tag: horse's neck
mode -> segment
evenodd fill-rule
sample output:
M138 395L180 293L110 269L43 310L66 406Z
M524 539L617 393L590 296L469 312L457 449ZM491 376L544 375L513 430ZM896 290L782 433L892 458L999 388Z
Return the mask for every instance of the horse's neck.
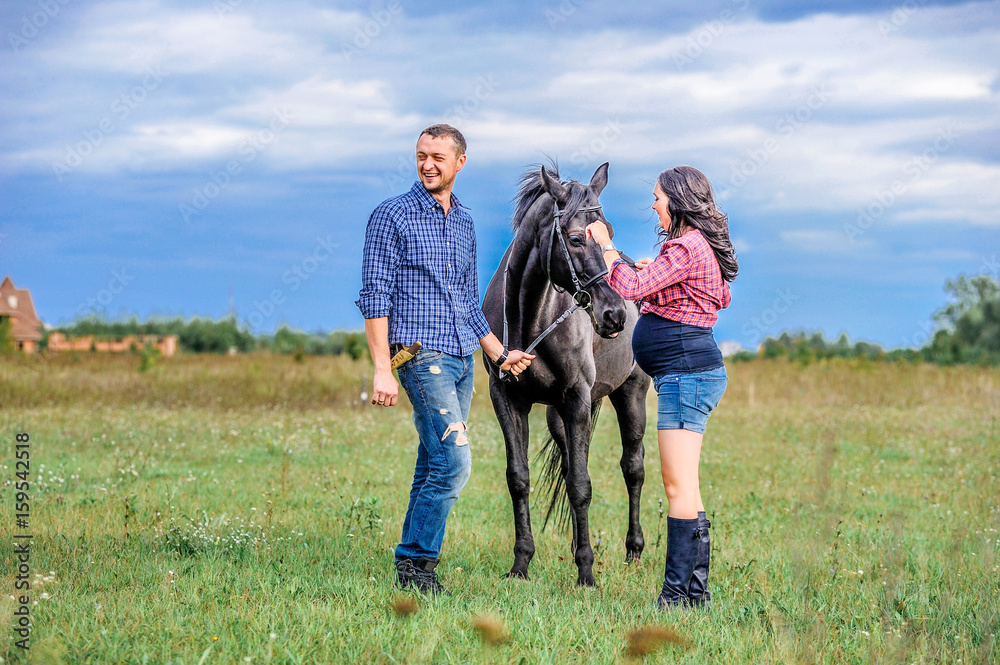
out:
M511 331L525 331L526 334L541 327L547 326L551 321L539 321L548 318L550 306L554 293L545 270L545 258L526 240L523 245L515 245L512 249L507 288L507 313ZM525 340L526 344L533 340Z

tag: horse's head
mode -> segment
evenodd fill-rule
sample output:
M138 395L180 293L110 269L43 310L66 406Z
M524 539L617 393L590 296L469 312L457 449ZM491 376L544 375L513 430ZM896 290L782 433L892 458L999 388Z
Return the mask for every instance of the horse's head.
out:
M603 163L594 173L588 186L575 181L562 182L542 167L540 174L542 188L556 202L548 218L550 226L540 235L548 240L542 240L541 250L545 254L549 278L553 284L572 293L581 306L589 305L596 333L605 338L615 337L625 327L626 311L623 299L613 291L603 277L608 273L601 249L595 242L588 242L585 231L588 224L599 220L604 222L613 237L613 229L602 213L598 198L607 183L608 163Z

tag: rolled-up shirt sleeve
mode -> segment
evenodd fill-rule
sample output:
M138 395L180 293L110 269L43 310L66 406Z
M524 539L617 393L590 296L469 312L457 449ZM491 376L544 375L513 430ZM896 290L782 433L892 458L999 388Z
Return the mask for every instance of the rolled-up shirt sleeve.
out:
M668 245L663 252L642 271L634 271L623 261L619 260L615 262L606 278L613 290L627 300L641 300L673 284L681 281L687 276L692 259L690 250L682 244Z
M401 261L402 255L399 232L390 207L382 205L376 208L370 217L366 229L362 263L362 287L356 304L365 319L388 317L392 311L396 277Z
M465 276L466 296L469 307L467 320L476 338L481 339L489 334L491 330L480 305L478 276L477 253L476 243L473 243L470 264Z

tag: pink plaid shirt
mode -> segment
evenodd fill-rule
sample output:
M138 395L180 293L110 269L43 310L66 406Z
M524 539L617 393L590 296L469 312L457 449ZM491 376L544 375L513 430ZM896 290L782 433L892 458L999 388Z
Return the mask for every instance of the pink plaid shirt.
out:
M653 313L664 318L691 325L710 327L716 323L718 310L726 308L731 302L730 286L722 278L720 268L712 248L699 230L695 229L678 238L663 242L658 257L643 270L635 272L622 260L615 261L606 279L613 289L624 298L642 303L640 313Z

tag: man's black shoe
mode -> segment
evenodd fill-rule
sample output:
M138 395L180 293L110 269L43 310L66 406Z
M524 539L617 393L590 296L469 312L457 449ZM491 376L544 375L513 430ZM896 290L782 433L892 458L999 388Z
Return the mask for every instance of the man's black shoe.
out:
M400 584L403 589L411 588L425 594L450 596L451 595L441 584L435 571L439 560L421 557L414 561L407 558L402 559L396 562L396 568Z
M406 589L415 575L415 572L412 560L408 558L403 558L396 561L395 564L399 584L401 588Z

